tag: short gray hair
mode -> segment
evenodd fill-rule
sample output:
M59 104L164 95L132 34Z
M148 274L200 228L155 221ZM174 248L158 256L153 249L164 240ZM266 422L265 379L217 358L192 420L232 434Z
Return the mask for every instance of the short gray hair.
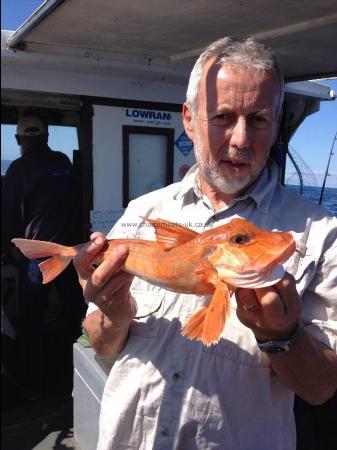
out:
M197 105L199 85L203 70L206 64L211 58L216 57L216 64L222 65L227 64L232 67L237 68L245 68L263 72L275 69L280 85L280 99L278 107L278 113L282 106L284 95L284 78L274 53L267 47L263 44L256 41L252 38L241 39L230 37L224 37L210 44L198 58L191 72L188 86L186 94L186 102L194 115L197 111Z

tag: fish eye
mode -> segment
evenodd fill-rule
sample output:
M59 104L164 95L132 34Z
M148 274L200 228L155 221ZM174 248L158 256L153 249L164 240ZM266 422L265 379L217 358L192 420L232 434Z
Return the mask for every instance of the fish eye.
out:
M249 237L247 235L239 234L231 237L230 240L233 244L237 244L239 245L244 244L248 242L249 242Z

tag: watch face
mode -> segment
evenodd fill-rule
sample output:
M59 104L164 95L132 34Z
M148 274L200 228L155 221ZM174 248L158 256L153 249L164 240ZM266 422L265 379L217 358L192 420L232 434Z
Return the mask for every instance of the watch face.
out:
M265 351L268 353L275 354L279 353L283 353L289 350L288 345L287 347L273 346L274 347L269 347L265 348Z
M261 351L272 354L275 354L287 352L290 348L289 342L287 341L283 342L271 341L266 343L258 344L258 345Z

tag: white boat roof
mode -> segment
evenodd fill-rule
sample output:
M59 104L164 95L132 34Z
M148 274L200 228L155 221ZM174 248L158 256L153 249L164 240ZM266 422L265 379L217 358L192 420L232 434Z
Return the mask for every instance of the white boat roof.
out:
M132 64L154 72L167 73L179 83L186 83L186 78L198 54L211 41L226 35L253 36L270 46L276 52L287 81L307 80L337 76L337 0L190 0L185 2L177 0L47 0L8 39L6 48L33 53L74 57L100 67L117 66L122 71L123 64L127 69Z

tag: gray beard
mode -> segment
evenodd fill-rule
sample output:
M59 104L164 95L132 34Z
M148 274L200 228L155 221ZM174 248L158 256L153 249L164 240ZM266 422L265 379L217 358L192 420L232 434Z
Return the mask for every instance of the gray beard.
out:
M230 180L225 179L218 171L217 168L207 167L202 167L199 163L199 168L200 172L204 178L208 183L210 185L216 190L225 194L230 194L230 195L238 193L242 191L251 184L254 180L249 178L242 180L237 179L233 178Z
M259 173L252 173L244 179L236 178L234 174L230 179L226 178L221 172L216 162L212 162L206 165L203 161L201 156L202 152L199 135L197 131L196 141L194 144L195 157L199 167L200 173L208 184L218 191L227 194L235 194L245 189L258 177ZM249 149L243 151L232 147L225 151L223 156L229 157L249 164L253 159L252 153Z

